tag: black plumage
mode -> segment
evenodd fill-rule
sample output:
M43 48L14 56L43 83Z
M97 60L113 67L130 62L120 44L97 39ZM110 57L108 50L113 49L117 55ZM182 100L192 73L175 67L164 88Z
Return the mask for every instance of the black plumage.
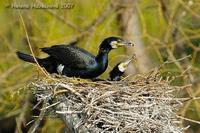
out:
M74 45L74 43L72 44L66 45L64 44L60 45L56 45L49 47L41 48L41 50L49 55L47 58L39 59L41 58L36 58L40 66L44 67L49 73L57 73L71 77L89 78L90 79L95 78L102 74L106 69L108 65L108 53L113 49L126 45L133 45L132 43L125 41L120 38L116 37L110 37L105 39L104 40L101 44L100 43L98 55L96 56L93 55L87 51ZM31 55L28 55L21 52L17 52L18 57L23 60L28 62L35 63L35 61Z
M129 64L134 58L135 56L132 57L132 58L125 61L121 62L114 66L112 70L110 71L109 76L110 79L108 80L115 81L120 81L122 77L125 72L125 71L127 68Z

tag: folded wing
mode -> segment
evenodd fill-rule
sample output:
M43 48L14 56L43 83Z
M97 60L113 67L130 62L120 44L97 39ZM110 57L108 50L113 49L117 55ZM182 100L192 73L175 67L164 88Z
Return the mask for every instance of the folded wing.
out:
M90 53L83 49L79 48L74 45L54 45L56 46L42 48L41 50L57 60L62 64L70 68L82 70L87 69L90 65L95 63L95 56L91 55Z

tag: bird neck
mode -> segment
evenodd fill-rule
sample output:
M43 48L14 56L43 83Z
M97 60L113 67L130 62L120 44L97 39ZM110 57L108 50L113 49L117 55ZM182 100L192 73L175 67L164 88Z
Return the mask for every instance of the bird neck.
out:
M100 50L97 56L96 55L96 60L100 66L103 66L103 68L106 68L108 64L108 56L109 50Z

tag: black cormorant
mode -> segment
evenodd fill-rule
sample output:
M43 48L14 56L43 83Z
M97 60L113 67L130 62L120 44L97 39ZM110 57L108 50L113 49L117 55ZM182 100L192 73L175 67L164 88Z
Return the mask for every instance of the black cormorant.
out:
M127 68L130 62L134 59L135 59L135 56L133 56L133 57L125 61L119 63L115 66L114 67L114 68L110 71L109 76L110 79L108 80L115 81L120 81L122 76L125 72L125 71Z
M108 65L108 53L113 49L123 46L133 46L132 42L124 41L123 39L116 37L109 37L105 39L104 39L100 45L98 55L96 56L93 55L87 51L72 44L67 45L63 44L59 45L55 45L50 47L41 48L41 50L49 55L47 58L45 58L41 59L36 57L36 59L40 66L44 67L49 73L57 73L68 76L69 77L77 77L84 78L93 79L97 77L103 73L106 69ZM31 55L25 54L21 52L17 52L18 57L23 60L28 62L35 63L34 59Z

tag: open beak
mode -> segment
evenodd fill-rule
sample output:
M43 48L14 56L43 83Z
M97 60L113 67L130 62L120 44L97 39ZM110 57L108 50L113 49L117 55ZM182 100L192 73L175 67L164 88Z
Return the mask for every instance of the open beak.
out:
M123 61L123 66L126 67L128 66L131 61L136 59L135 53L132 57L124 62Z
M119 40L117 44L115 44L119 47L124 46L134 46L134 44L132 42L120 40L120 42Z

